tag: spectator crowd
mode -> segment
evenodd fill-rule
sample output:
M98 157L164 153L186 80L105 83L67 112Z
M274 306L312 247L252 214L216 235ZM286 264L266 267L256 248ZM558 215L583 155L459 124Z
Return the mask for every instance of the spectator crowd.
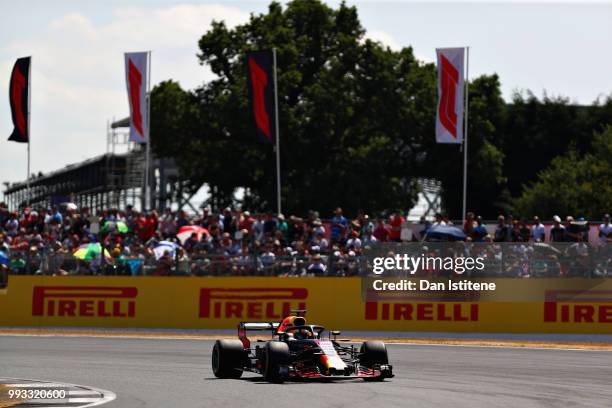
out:
M18 212L10 211L4 203L0 203L0 268L15 274L77 274L162 275L177 274L203 276L213 275L350 276L359 273L364 248L376 242L399 242L407 239L402 233L407 221L399 210L389 217L372 219L362 210L352 219L346 217L341 208L335 208L332 218L322 219L317 211L311 211L304 217L267 213L257 215L238 209L227 208L215 212L206 207L198 214L188 215L185 211L141 212L128 205L124 210L110 209L97 213L70 204L48 208L26 208ZM567 217L563 223L556 215L549 233L537 216L529 222L499 215L495 229L487 228L481 217L468 213L462 229L469 242L588 242L588 224L584 219ZM409 239L422 240L433 226L453 224L448 217L437 215L431 223L423 218ZM72 255L81 247L98 242L103 249L99 258L77 259ZM599 228L600 243L612 242L612 225L607 214ZM206 230L201 237L194 233L182 241L176 236L183 227L200 226ZM155 251L160 244L171 242L176 250Z

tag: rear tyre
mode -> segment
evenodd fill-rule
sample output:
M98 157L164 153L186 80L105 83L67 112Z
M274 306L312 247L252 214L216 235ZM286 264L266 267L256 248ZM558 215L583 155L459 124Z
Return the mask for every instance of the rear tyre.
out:
M217 340L213 348L212 357L212 367L214 375L218 378L232 379L236 379L241 377L244 368L245 356L244 346L240 340Z
M286 375L280 373L281 367L289 365L289 348L286 343L277 341L269 341L265 347L265 356L264 379L270 382L281 383L286 379Z
M380 341L365 341L362 345L360 349L361 356L360 361L360 365L364 366L371 369L376 365L384 365L388 364L388 356L386 347L384 343ZM384 379L383 375L378 377L367 377L363 379L366 381L383 381Z

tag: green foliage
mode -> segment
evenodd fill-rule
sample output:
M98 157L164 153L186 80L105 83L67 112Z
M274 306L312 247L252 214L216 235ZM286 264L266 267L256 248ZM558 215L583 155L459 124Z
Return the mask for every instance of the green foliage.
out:
M564 155L554 158L550 167L539 173L536 181L524 189L523 194L515 201L515 207L520 214L527 215L537 214L549 218L556 214L564 215L583 216L589 219L600 219L605 212L609 212L612 201L612 127L608 127L605 131L596 134L593 140L593 147L592 152L582 156L575 147Z
M415 203L418 190L415 177L436 178L442 182L444 210L451 216L461 218L463 154L457 145L435 144L434 132L437 89L435 65L418 62L409 46L397 52L365 38L356 9L343 3L334 9L316 0L294 0L283 6L272 2L266 14L252 15L247 23L230 29L220 21L199 39L199 63L208 65L218 78L190 92L171 81L162 82L152 92L152 144L157 155L177 158L182 174L195 188L206 182L210 186L215 207L231 204L237 187L245 190L243 204L258 211L275 209L275 163L273 147L258 142L248 106L245 57L247 51L277 48L283 207L288 213L301 213L316 208L327 214L339 204L351 214L360 208L373 213L397 208L408 209ZM596 213L606 206L596 204L597 198L576 202L569 193L562 195L571 201L551 201L550 211L537 205L544 201L533 188L549 179L534 181L536 176L572 180L592 175L595 169L567 168L569 161L582 163L582 155L595 154L593 131L602 131L612 118L612 98L587 107L576 106L565 98L544 96L541 100L530 93L516 94L509 105L502 99L498 75L483 75L470 82L469 133L468 209L491 219L501 212L519 210L526 214L564 213L564 205L574 213ZM555 175L555 170L573 173ZM510 199L523 194L519 200Z
M198 112L193 95L183 90L177 82L169 80L161 82L152 91L151 118L151 129L152 147L156 155L163 157L179 157L182 151L181 146L185 143L189 143L189 132L188 127L193 124Z
M289 212L303 212L312 208L330 211L339 204L351 212L360 208L375 211L398 207L409 208L414 204L418 190L413 178L424 141L432 136L433 126L432 114L435 101L435 71L433 66L420 64L409 47L397 53L363 37L364 31L359 22L356 9L342 4L335 10L318 1L295 0L284 8L272 2L267 14L252 16L249 22L232 30L219 21L199 41L199 63L208 64L219 78L194 91L198 114L190 116L198 125L182 133L173 127L175 119L167 117L160 120L170 122L156 132L160 139L181 141L179 145L159 152L178 157L185 173L194 181L211 184L218 201L228 202L236 188L245 187L247 204L261 210L275 209L275 165L273 148L256 140L248 107L244 54L250 50L276 48L278 63L282 179L284 206ZM168 99L158 107L170 115L182 116L172 108L188 104L189 97L167 84L154 95L153 105L157 104L156 97Z

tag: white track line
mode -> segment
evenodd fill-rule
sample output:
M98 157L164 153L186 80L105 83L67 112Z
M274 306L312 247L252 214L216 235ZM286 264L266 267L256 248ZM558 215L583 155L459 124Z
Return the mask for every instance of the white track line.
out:
M447 344L435 343L413 342L390 342L385 344L388 346L400 345L401 346L427 346L450 347L480 348L496 348L522 350L548 350L571 351L609 352L611 352L612 350L605 349L585 348L577 348L557 346L545 347L515 345L517 346L508 345L490 344L492 345L478 344Z
M211 337L200 337L170 336L159 335L151 336L125 335L103 334L59 334L43 334L21 333L0 333L0 337L4 336L17 337L55 337L78 338L112 338L142 340L195 340L214 341L215 339ZM555 346L547 347L493 344L489 345L485 344L448 344L420 342L412 342L408 341L402 342L394 342L385 343L388 345L433 346L448 347L464 347L487 348L517 349L538 350L553 350L576 351L612 351L612 350L592 348L581 348ZM588 343L582 343L586 347L588 347ZM453 341L462 339L451 339ZM227 336L220 336L221 339ZM471 339L471 341L476 341L476 339ZM515 342L518 340L508 340ZM486 339L482 341L491 341Z
M76 390L77 393L84 392L87 390L88 394L97 393L101 396L100 397L94 398L68 398L67 403L76 402L90 403L86 405L81 405L77 408L84 408L98 406L107 403L116 399L116 394L110 391L88 386L66 383L45 382L40 380L32 380L32 383L5 383L8 387L19 388L31 388L35 387L46 388L51 387L66 388L68 387L83 388L87 389L82 391ZM24 381L25 379L6 377L0 377L0 380L7 380ZM74 407L53 407L56 408L76 408ZM68 396L71 396L71 391L68 391ZM46 400L47 404L50 400Z

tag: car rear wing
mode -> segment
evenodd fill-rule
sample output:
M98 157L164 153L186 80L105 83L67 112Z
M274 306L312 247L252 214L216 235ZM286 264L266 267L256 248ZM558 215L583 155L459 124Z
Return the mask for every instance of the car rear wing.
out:
M243 329L249 331L264 331L268 330L273 331L277 330L280 324L281 323L275 322L240 322L238 328Z
M242 343L245 348L250 348L250 341L247 336L247 331L270 331L273 336L276 332L280 324L281 323L275 322L240 322L238 325L238 336Z

